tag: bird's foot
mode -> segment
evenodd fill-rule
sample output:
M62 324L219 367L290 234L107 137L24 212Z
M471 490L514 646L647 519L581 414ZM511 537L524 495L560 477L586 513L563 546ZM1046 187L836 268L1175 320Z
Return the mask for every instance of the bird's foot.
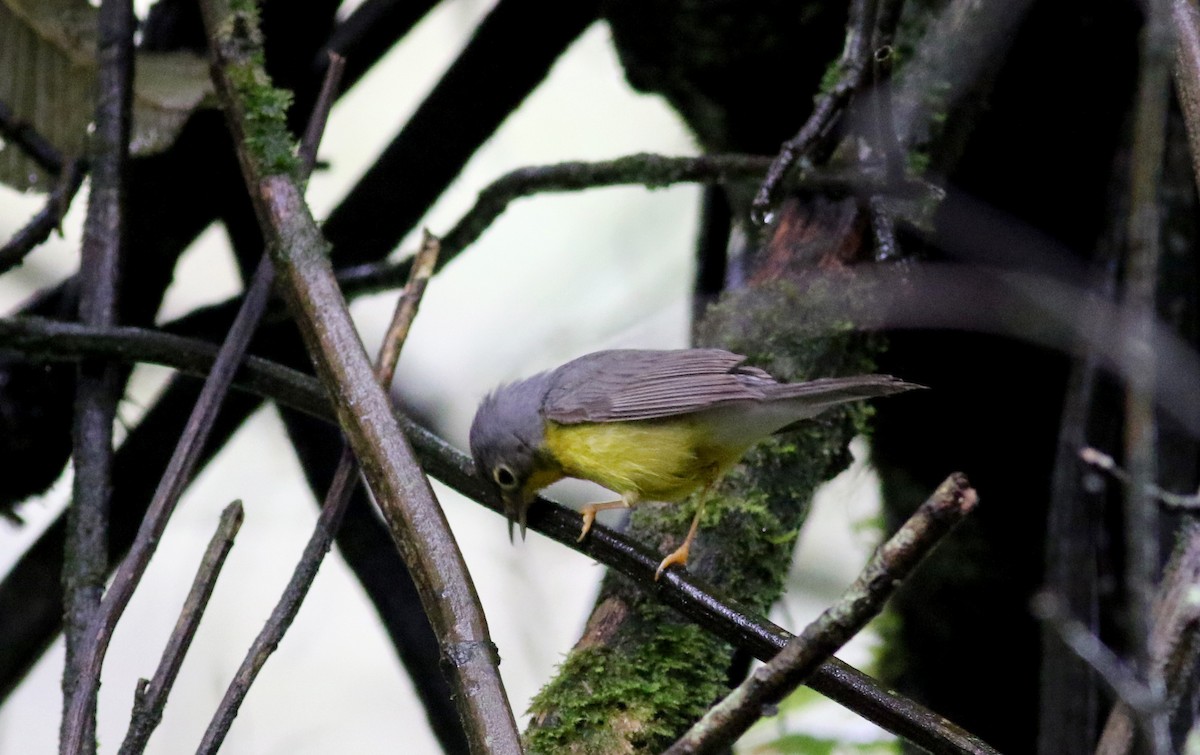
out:
M677 564L686 568L691 541L689 537L683 544L668 556L662 560L655 573L655 582L659 579L662 574L669 566Z
M613 501L589 504L584 505L581 509L581 514L583 518L583 526L577 542L582 542L589 532L595 520L596 514L599 511L617 508L631 508L634 501L624 496L623 498Z

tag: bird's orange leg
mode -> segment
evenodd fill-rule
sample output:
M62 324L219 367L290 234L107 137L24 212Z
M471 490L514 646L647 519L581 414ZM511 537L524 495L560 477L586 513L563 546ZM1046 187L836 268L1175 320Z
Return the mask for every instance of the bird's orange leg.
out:
M608 510L618 508L631 508L636 503L636 499L630 496L623 495L620 499L613 501L589 504L584 505L581 509L581 513L583 517L583 526L577 542L582 542L590 530L594 522L597 511Z
M681 566L686 566L690 547L698 531L698 527L705 504L712 486L710 485L704 488L698 506L683 544L665 558L660 564L655 573L655 580L657 581L666 568L677 563Z

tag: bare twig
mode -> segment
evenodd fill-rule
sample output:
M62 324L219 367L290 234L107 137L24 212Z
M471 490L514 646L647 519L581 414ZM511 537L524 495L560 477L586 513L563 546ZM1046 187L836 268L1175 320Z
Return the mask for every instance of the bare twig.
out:
M340 85L346 66L346 58L334 52L329 52L321 89L315 102L299 147L299 154L301 162L301 174L305 182L311 173L316 161L320 144L326 129L328 118L338 94Z
M358 478L358 467L349 448L345 446L313 532L279 601L249 650L213 716L198 749L198 753L215 753L220 748L245 697L261 669L292 623L336 534ZM439 249L438 240L426 232L408 285L397 303L392 323L385 337L376 365L376 374L381 386L386 388L392 381L399 355L417 311L427 283L433 272Z
M55 146L39 133L29 124L18 119L8 104L0 100L0 137L19 148L45 171L52 175L59 175L67 161Z
M88 630L92 638L84 660L87 669L95 675L94 684L98 684L99 670L115 627L145 571L178 501L189 481L225 396L270 298L275 276L269 257L263 254L241 306L201 391L189 420L163 475L129 552L117 570L93 627ZM301 156L301 172L305 177L311 171L322 130L332 103L332 93L336 91L336 78L343 68L339 60L331 60L326 82L311 121L319 125L310 127L306 145L308 151ZM72 720L70 731L73 739L79 730L77 705L67 713Z
M355 7L331 32L325 46L314 63L314 70L323 70L328 59L324 53L347 55L353 52L339 90L345 91L355 85L375 63L413 28L429 10L437 4L437 0L366 0Z
M223 510L216 530L203 556L193 583L152 680L139 679L129 728L119 750L119 755L132 755L143 752L152 733L161 720L166 701L214 589L215 583L243 520L243 508L240 501L234 501Z
M652 154L634 154L609 161L595 162L571 162L517 169L498 178L481 191L472 207L442 239L440 265L444 265L473 242L517 199L540 193L571 191L598 187L631 184L659 187L684 182L707 182L722 183L759 178L770 164L769 158L749 155L713 155L694 157L668 157ZM338 270L339 281L348 291L365 292L394 288L407 278L411 259L397 264L379 263Z
M795 136L783 144L779 153L772 163L752 203L751 220L761 225L767 221L770 208L785 176L795 163L805 157L826 136L852 95L862 87L869 71L872 34L876 24L877 0L851 0L846 41L839 64L839 78L818 100L810 116Z
M283 290L323 384L328 385L341 426L363 470L368 485L413 576L425 610L439 638L461 717L473 752L521 752L518 733L497 668L498 661L474 587L444 515L374 375L326 256L328 245L317 229L284 157L288 140L282 117L249 119L248 101L276 97L261 66L261 39L255 9L239 3L235 10L219 0L209 0L200 4L213 60L214 79L238 153L238 159Z
M49 195L43 208L23 227L14 234L0 249L0 275L19 264L31 251L48 238L52 231L60 227L62 221L81 185L87 170L87 162L82 159L70 161L60 176L56 185Z
M78 365L73 430L74 476L67 525L63 573L66 656L62 677L63 709L61 751L69 754L95 752L95 721L99 668L87 663L92 628L99 614L108 566L108 521L113 445L113 424L121 387L117 365L105 361L85 360ZM125 240L124 197L132 113L133 36L135 21L131 0L103 0L98 15L98 74L93 147L93 177L81 251L79 321L94 326L109 326L116 322L119 273Z
M376 372L379 382L385 389L389 388L393 380L401 349L406 341L428 283L436 268L441 248L440 241L426 230L423 236L422 245L414 259L408 282L400 297L376 362Z
M691 157L670 157L653 154L637 154L600 162L573 162L522 168L504 175L483 189L472 207L443 238L439 265L444 265L480 237L514 200L539 193L569 191L617 185L642 185L653 188L682 183L726 184L760 179L771 163L771 158L750 155L722 154ZM788 181L789 186L866 195L888 193L927 195L935 189L922 182L888 182L886 177L862 167L855 169L821 169ZM407 278L411 259L397 263L374 263L338 270L338 279L349 296L397 287Z
M1140 494L1156 499L1166 507L1185 510L1195 510L1200 509L1200 491L1194 494L1179 494L1164 490L1156 484L1145 484ZM1118 465L1114 459L1109 455L1092 447L1086 447L1079 451L1080 458L1085 462L1105 471L1127 486L1132 486L1134 482L1132 475Z
M1095 670L1105 682L1121 699L1141 713L1162 709L1162 694L1157 694L1139 680L1135 673L1083 623L1065 613L1058 598L1050 592L1042 592L1035 596L1031 606L1036 617L1051 624L1068 647Z
M650 586L655 596L696 623L761 660L768 660L785 647L792 635L780 627L745 610L732 601L717 598L713 590L686 572L669 571L657 582L652 579L662 556L598 524L584 543L577 543L581 515L544 498L529 510L529 528ZM208 343L138 328L97 329L35 317L0 319L0 346L41 359L75 359L88 355L153 362L202 377L210 372L216 350ZM885 688L872 678L833 658L808 679L809 686L878 725L935 753L993 753L986 744L926 708ZM414 448L424 469L453 489L503 516L503 506L478 476L469 457L399 413L395 417ZM311 377L264 359L248 356L238 376L238 387L324 420L335 421L325 390Z
M877 614L898 586L945 535L975 507L978 498L962 474L949 477L896 533L879 548L861 574L841 598L788 643L782 651L754 673L709 712L666 751L670 755L717 752L729 747L771 706L804 681L815 669L855 635Z

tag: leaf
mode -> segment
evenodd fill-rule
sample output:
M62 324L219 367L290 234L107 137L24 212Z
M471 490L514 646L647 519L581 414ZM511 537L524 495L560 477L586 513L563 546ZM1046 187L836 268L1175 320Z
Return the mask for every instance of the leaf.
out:
M30 125L68 158L83 154L94 109L97 72L96 37L98 10L85 0L0 0L0 72L0 100L8 104L18 121ZM134 106L131 152L135 155L153 154L170 146L191 113L211 100L212 87L204 58L190 53L137 53L135 60ZM0 142L0 181L21 190L49 191L54 181L15 146Z

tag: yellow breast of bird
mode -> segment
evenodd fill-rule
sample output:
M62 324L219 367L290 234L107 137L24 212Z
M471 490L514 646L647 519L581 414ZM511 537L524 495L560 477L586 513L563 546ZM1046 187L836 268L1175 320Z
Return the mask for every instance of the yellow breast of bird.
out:
M545 441L546 447L566 476L590 480L623 495L632 493L644 501L677 501L717 479L742 456L747 447L714 444L708 432L691 417L682 417L628 422L562 424L547 422Z

